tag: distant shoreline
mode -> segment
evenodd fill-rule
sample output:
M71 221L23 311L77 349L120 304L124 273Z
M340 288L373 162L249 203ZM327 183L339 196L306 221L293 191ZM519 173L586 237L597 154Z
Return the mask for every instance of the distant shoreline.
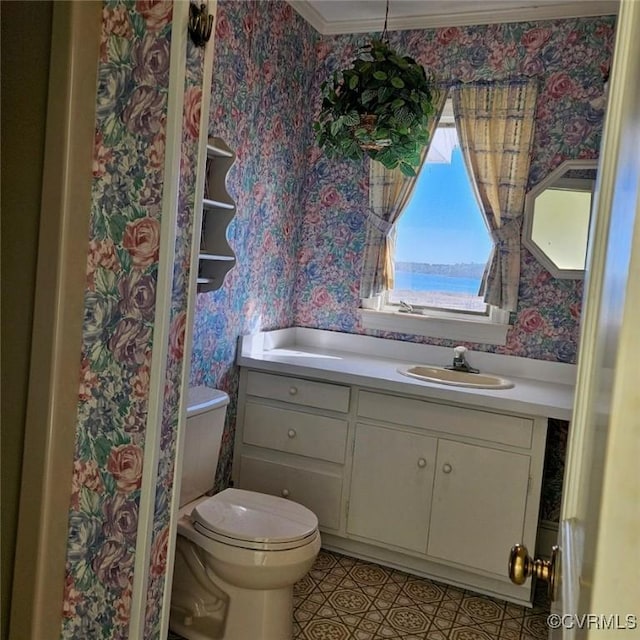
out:
M427 263L404 262L395 262L395 267L396 271L446 276L451 277L460 277L482 279L486 264L480 263L433 264Z

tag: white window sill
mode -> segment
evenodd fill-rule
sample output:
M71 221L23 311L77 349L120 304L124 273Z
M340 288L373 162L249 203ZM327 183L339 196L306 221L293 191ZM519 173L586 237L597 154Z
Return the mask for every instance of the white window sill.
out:
M387 307L382 310L358 309L361 324L363 328L462 341L496 345L505 345L507 333L509 326L506 321L509 315L503 313L504 322L485 316L477 316L465 317L461 314L457 315L437 312L411 313L398 312L394 307Z

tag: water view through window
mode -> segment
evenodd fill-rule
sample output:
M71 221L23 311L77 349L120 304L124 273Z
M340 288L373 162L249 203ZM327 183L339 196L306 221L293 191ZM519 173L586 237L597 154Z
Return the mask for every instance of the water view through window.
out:
M389 301L396 304L402 301L414 305L480 312L485 312L485 303L478 293L483 272L492 249L492 243L466 170L455 127L439 127L436 132L425 164L420 173L412 196L396 227L395 276L394 288L389 293Z

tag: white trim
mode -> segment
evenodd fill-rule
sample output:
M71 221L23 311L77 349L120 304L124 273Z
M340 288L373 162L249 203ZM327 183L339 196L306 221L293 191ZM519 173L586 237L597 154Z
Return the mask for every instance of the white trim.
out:
M421 314L403 313L389 307L379 311L359 308L358 313L362 327L366 329L372 329L470 342L497 345L505 345L507 333L510 325L506 323L504 317L499 319L495 317L475 316L464 317L463 314L441 313L424 309Z
M617 15L619 3L615 0L594 0L586 2L564 2L552 5L540 5L523 8L514 8L498 10L470 11L449 14L445 13L397 17L389 16L387 31L423 29L445 27L491 24L601 16ZM383 18L356 20L327 21L307 0L287 0L292 7L313 27L322 35L378 32L382 31Z
M174 269L180 170L186 63L186 51L189 2L175 2L173 11L171 36L166 138L164 173L165 178L162 203L159 262L153 338L153 351L150 375L148 415L145 432L145 442L131 607L129 633L130 638L144 638L149 570L152 541L157 480L163 412L164 393L170 329L171 295Z
M328 33L327 28L328 24L319 12L306 0L287 0L294 10L314 28L318 32L323 35Z
M174 476L170 507L171 511L167 559L161 617L160 638L166 638L168 634L173 572L177 534L178 512L180 504L181 474L184 445L191 356L193 341L193 328L197 295L197 284L194 275L198 273L200 240L203 212L203 200L206 162L208 153L208 136L209 112L211 97L215 28L206 48L203 72L199 149L196 176L194 208L193 233L190 263L190 277L186 321L186 331L183 356L179 417L175 454ZM208 0L208 12L214 16L214 24L217 11L217 0Z

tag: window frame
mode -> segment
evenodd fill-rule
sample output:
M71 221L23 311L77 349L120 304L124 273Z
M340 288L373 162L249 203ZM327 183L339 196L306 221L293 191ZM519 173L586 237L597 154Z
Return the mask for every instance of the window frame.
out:
M411 305L413 312L403 309L401 304L389 301L390 290L386 290L379 296L370 300L366 306L359 310L360 321L364 328L457 340L464 340L504 346L509 325L510 313L495 306L486 304L484 311L479 311L434 307L423 305ZM448 97L437 126L456 127L451 97Z
M362 328L398 333L495 345L505 345L507 332L510 326L509 322L510 312L489 305L489 315L477 316L447 312L443 310L431 310L427 313L411 313L400 311L398 306L382 305L382 299L372 302L371 308L360 308L358 314Z

